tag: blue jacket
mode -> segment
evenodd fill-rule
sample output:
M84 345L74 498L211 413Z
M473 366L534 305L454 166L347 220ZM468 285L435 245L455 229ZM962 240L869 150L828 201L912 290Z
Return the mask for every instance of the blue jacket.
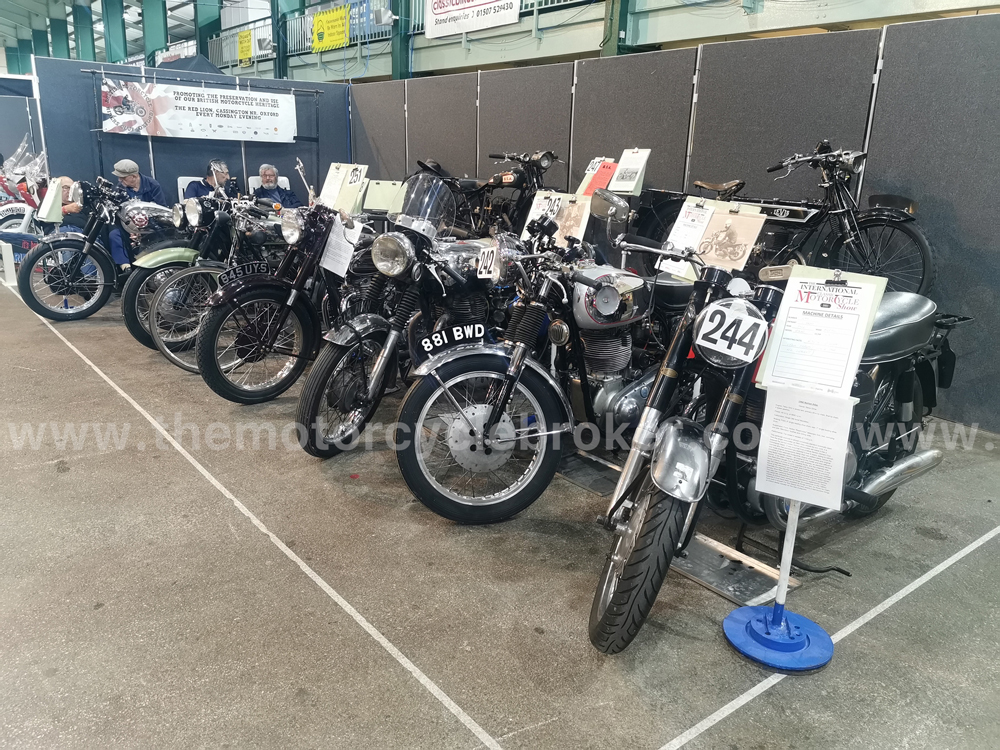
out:
M295 208L303 205L299 198L293 191L277 186L273 189L269 190L261 186L254 190L255 198L279 203L284 207Z
M201 180L190 182L185 189L183 197L184 199L201 197L210 195L213 192L214 188L208 185L204 178Z
M144 175L140 175L141 182L138 190L133 190L122 183L119 184L131 198L137 198L143 201L152 202L163 206L167 206L167 200L159 183L151 177Z

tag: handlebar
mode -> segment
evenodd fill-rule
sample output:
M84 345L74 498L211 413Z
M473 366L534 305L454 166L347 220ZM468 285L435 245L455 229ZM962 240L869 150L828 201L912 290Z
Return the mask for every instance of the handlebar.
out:
M786 167L784 163L780 163L770 167L766 169L766 173L770 173L778 171Z
M506 159L508 155L504 154L500 154L490 153L492 154L488 154L488 158L495 159Z
M447 263L440 263L439 266L441 268L458 283L464 286L466 282L465 277Z
M657 251L662 250L662 243L632 234L626 234L621 237L620 241L630 245L635 245Z
M578 283L595 289L599 288L603 285L597 281L591 279L581 272L577 271L570 276L570 280L575 283Z

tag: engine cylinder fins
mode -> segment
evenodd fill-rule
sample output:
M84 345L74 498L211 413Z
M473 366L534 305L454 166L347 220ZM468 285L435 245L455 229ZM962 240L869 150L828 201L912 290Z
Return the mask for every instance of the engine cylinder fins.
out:
M628 330L600 329L595 330L581 329L580 334L584 349L584 359L589 373L603 373L610 374L617 373L625 369L630 363L632 355L632 336Z
M447 308L456 322L479 323L484 322L489 312L489 302L486 296L482 294L476 294L451 300Z

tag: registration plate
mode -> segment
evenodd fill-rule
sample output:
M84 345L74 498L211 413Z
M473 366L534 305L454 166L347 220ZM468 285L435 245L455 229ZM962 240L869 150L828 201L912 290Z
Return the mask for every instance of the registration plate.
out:
M219 283L224 286L237 280L247 276L268 274L270 270L269 264L265 261L258 261L244 264L230 269L222 273L219 277Z
M420 338L417 343L418 350L427 355L432 355L458 344L476 343L481 342L485 335L485 324L467 324L465 325L450 326Z

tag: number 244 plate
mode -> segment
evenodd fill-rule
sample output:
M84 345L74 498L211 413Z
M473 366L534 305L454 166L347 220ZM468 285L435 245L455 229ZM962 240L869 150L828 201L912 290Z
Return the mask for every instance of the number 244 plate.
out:
M222 273L219 277L219 281L220 285L226 285L238 279L253 275L265 275L270 272L270 268L267 262L263 261L258 261L244 264L230 269Z
M432 355L458 344L478 343L485 337L485 326L481 324L467 324L448 327L434 332L419 339L417 343L418 349L425 354Z

